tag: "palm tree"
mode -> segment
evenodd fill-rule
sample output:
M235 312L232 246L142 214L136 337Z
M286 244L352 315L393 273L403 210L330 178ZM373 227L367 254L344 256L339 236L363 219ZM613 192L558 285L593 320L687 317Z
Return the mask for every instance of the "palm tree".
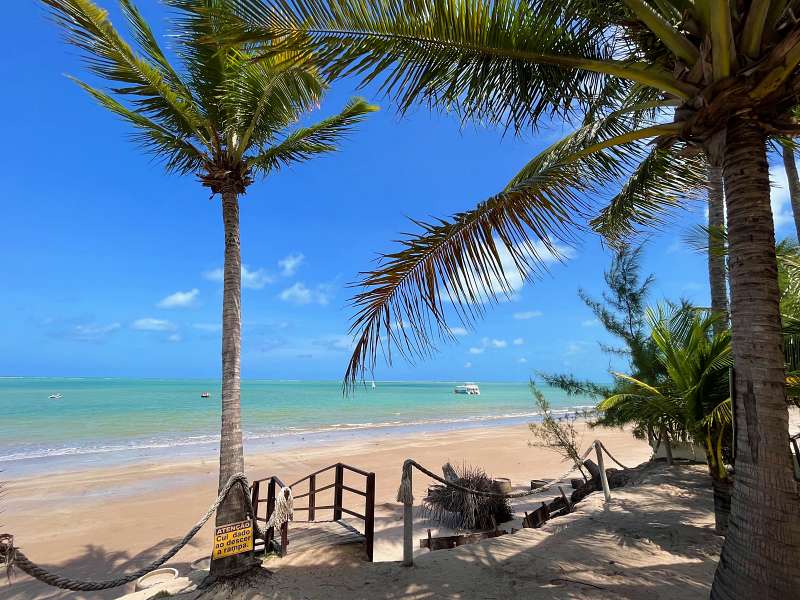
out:
M647 311L651 337L664 373L656 383L650 383L628 375L615 374L626 390L607 398L598 405L598 410L612 412L619 423L644 423L659 433L667 451L667 461L671 463L670 441L693 441L704 447L714 490L716 529L719 534L725 534L729 515L731 478L725 465L731 446L731 406L729 390L729 370L731 363L730 331L715 325L726 317L720 313L698 310L688 306Z
M371 366L383 343L410 354L428 350L438 334L447 337L448 306L466 322L480 313L481 291L509 291L498 246L507 248L523 276L536 275L541 244L550 251L595 212L585 192L616 180L620 166L651 166L689 148L709 154L716 143L722 162L729 232L732 342L735 363L737 476L729 530L712 590L713 598L789 597L800 585L794 554L800 543L799 495L786 445L788 428L773 225L770 211L767 139L794 135L799 131L793 116L800 87L800 30L793 5L785 0L746 0L737 4L712 0L523 2L510 0L242 0L241 15L249 25L236 34L276 44L266 54L288 47L314 57L329 75L354 74L366 82L379 81L404 109L420 101L473 118L521 130L552 116L568 117L590 105L602 89L615 88L637 92L668 117L599 131L575 144L554 148L549 161L533 161L499 194L442 222L430 223L363 279L366 289L355 297L357 344L347 374L351 382ZM631 148L641 147L644 139L655 143L647 158L629 165ZM398 335L391 326L398 321L407 326Z
M135 40L135 48L127 43L111 23L106 12L89 0L44 0L71 43L83 51L89 71L109 85L107 92L76 79L77 83L103 106L133 126L136 140L150 153L163 160L167 173L197 174L202 185L220 197L225 239L222 332L222 401L219 482L220 489L233 474L244 472L240 410L241 306L241 259L239 229L239 201L257 176L269 176L281 168L335 150L340 139L369 112L377 109L360 99L351 100L341 113L313 125L289 129L302 115L320 104L326 85L317 72L309 66L280 66L281 58L252 62L251 49L244 45L222 45L217 37L225 21L219 17L234 10L235 0L166 0L175 11L175 51L183 69L173 66L152 31L131 0L120 0L121 9ZM233 493L217 511L217 525L246 519L246 499ZM249 566L241 555L212 561L212 576L225 576Z

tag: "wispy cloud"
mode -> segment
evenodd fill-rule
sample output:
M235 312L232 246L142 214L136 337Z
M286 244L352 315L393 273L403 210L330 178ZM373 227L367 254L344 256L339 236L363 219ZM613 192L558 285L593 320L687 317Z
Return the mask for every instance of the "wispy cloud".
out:
M571 356L584 353L591 346L591 342L585 341L574 341L568 343L566 349L564 353L565 356Z
M513 345L519 346L524 344L524 339L520 337L519 338L515 338L513 341Z
M246 265L242 265L241 271L242 287L250 289L262 289L267 285L274 282L274 277L269 274L262 268L251 270ZM222 283L224 279L224 272L222 268L217 268L206 272L202 274L207 280Z
M599 320L595 318L596 319L588 319L581 322L581 326L586 327L594 327L599 325L600 324Z
M525 280L511 254L503 243L496 239L498 253L507 284L506 290L496 275L489 275L489 288L496 293L502 300L519 298L518 294L525 284ZM546 265L575 258L576 253L573 248L560 244L555 243L552 250L539 239L532 243L531 248L522 251L530 256L531 261ZM464 287L469 287L467 282L482 279L476 272L465 272L461 276ZM480 294L476 302L485 303L490 299L484 294Z
M195 329L206 332L216 332L221 331L221 323L195 323L191 326Z
M543 316L543 312L538 310L530 311L518 312L513 314L513 318L517 320L528 320L539 317Z
M298 282L290 287L283 290L279 296L281 300L292 303L302 305L312 304L327 305L332 297L333 293L332 285L326 284L321 284L312 289L307 287L303 282Z
M286 277L293 276L304 261L305 257L302 253L298 253L294 254L291 254L277 262L281 269L281 274Z
M158 302L157 307L166 309L177 308L184 308L194 306L200 291L196 288L192 289L192 290L184 292L182 291L178 291L164 298Z
M454 336L461 337L468 335L468 331L463 327L450 327L449 330L450 334Z
M145 317L135 321L130 325L133 329L141 331L153 331L158 332L175 331L176 327L173 323L167 320L160 319L149 317Z
M473 365L473 363L468 361L464 364L464 368L470 369Z
M517 362L520 364L524 364L527 363L527 359L524 357L520 357Z
M174 343L176 343L182 341L182 336L178 333L173 333L167 337L167 341Z
M48 326L55 326L49 333L50 337L81 342L98 343L104 342L113 334L121 329L121 323L115 322L104 324L91 322L87 323L65 323L54 320L46 322Z
M481 354L485 352L485 348L481 347L470 347L468 351L471 354L476 355Z
M495 348L503 348L507 347L508 344L506 340L500 339L492 339L488 341L488 345L490 345Z

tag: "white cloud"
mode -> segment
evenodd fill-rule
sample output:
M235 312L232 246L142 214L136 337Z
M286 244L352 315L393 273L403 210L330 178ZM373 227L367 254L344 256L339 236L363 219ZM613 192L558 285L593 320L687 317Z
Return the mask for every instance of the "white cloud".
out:
M527 359L524 357L520 357L517 362L520 364L524 364L527 363Z
M520 312L514 313L513 318L517 320L528 320L533 318L537 318L543 316L542 311L534 310L536 311L530 311Z
M772 183L771 194L771 206L774 223L775 230L792 223L794 218L792 213L790 196L787 176L784 169L781 165L777 165L770 168L770 179Z
M588 319L581 322L582 327L594 327L599 325L600 324L599 320L595 318L596 319Z
M221 331L221 323L196 323L191 326L198 330L208 332L216 332Z
M460 337L468 335L468 331L465 328L461 327L450 327L449 331L451 335Z
M668 254L672 254L686 250L686 244L679 239L676 239L667 247L666 252Z
M568 343L565 353L566 356L570 356L583 353L587 350L587 348L592 343L585 341L576 341Z
M498 277L493 274L489 276L489 290L493 291L502 299L507 299L506 294L513 300L517 298L519 291L523 288L525 281L516 264L511 254L503 243L495 239L498 253L507 284L508 289L504 291L504 287ZM552 252L540 239L531 244L531 249L523 248L522 252L531 257L531 262L547 265L560 261L565 261L575 257L576 253L573 248L554 242ZM463 285L467 287L467 281L482 280L478 273L474 272L470 276L462 275ZM483 303L489 299L485 293L481 293L476 301Z
M139 319L133 322L131 326L134 329L142 331L174 331L176 328L174 324L167 320L165 320L148 317Z
M469 361L464 364L464 368L470 369L473 365L472 362L469 362Z
M103 340L110 334L122 328L119 322L114 322L106 325L92 323L88 324L79 324L75 325L66 333L65 337L79 341L92 342L98 342Z
M470 348L469 349L469 353L472 354L476 355L481 354L485 351L485 348L479 347L472 347Z
M506 340L497 339L493 339L488 342L492 347L497 348L504 348L508 345Z
M179 333L175 333L168 336L167 340L174 343L182 341L182 337Z
M195 288L185 292L178 291L162 299L157 305L160 308L179 308L190 307L194 305L199 293L199 289Z
M273 282L274 278L263 269L250 270L246 265L242 265L241 272L242 287L250 289L262 289L268 284ZM202 274L205 278L211 281L222 283L224 279L224 272L222 268L217 268Z
M320 284L313 289L309 288L302 282L298 282L290 287L283 290L279 296L282 300L296 304L305 305L315 303L321 305L327 305L332 297L332 286L325 284Z
M294 274L304 261L305 257L301 252L296 254L291 254L280 260L278 264L281 268L282 275L288 277L294 275Z
M513 344L517 346L523 345L524 343L524 339L520 337L521 338L516 338L513 340Z

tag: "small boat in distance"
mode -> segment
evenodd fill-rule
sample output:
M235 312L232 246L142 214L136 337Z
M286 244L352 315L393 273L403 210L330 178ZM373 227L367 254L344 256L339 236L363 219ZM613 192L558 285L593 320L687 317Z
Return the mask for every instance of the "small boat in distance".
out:
M376 385L374 379L371 383L371 388L374 389L376 388Z
M201 393L201 398L210 398L210 393L208 392L205 392Z
M54 393L49 396L49 399L61 399L62 397L63 396L59 393Z
M464 383L466 384L456 386L454 390L455 394L480 395L480 390L477 384L471 383Z

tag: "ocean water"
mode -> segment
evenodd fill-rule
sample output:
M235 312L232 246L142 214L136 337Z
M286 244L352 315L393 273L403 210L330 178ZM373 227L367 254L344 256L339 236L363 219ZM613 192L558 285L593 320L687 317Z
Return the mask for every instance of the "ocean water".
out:
M0 379L0 469L5 477L109 465L214 456L217 452L220 415L220 382L212 380L148 380L84 378L9 378ZM242 417L245 452L373 436L462 428L493 426L532 421L536 416L528 383L480 383L481 396L455 395L452 388L460 382L376 382L376 387L366 386L345 397L338 381L252 381L242 382ZM589 408L591 399L570 397L555 388L541 387L554 409L567 412ZM61 393L61 399L49 399L52 393ZM210 393L208 400L199 396L205 391Z

